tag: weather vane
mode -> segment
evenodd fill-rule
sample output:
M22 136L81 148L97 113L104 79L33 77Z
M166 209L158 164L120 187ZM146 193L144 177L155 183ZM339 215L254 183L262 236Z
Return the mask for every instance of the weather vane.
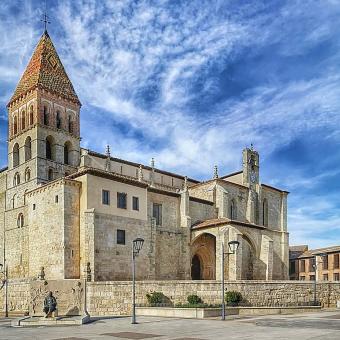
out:
M47 30L47 24L50 24L50 21L47 19L49 18L47 14L47 5L46 0L45 1L45 10L43 15L43 19L40 20L43 22L44 22L44 28L46 32Z

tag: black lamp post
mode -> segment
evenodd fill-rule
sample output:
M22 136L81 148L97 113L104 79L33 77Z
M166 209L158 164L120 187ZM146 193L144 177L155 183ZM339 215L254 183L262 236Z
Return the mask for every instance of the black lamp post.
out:
M227 243L230 251L226 252L224 250L224 242L222 242L222 254L221 252L222 259L222 263L221 267L222 273L222 280L221 289L222 297L221 295L222 301L222 317L221 315L222 320L225 320L225 299L224 292L225 288L224 281L224 263L225 255L235 254L239 246L239 241L231 241Z
M8 317L8 266L6 263L5 269L3 264L0 264L0 274L2 274L4 276L3 283L1 287L1 288L5 287L5 317Z
M135 300L135 259L138 255L143 246L144 240L145 239L140 238L136 238L132 243L132 277L133 281L132 300L133 309L132 314L132 324L137 324L136 319Z

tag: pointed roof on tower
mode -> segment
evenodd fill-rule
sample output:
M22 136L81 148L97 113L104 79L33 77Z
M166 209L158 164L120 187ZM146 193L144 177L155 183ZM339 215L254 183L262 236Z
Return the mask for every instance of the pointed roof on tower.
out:
M9 105L14 101L18 99L29 91L38 88L44 89L81 105L80 101L66 72L49 35L46 29L45 30L32 56L30 61L17 86L13 95L8 104Z

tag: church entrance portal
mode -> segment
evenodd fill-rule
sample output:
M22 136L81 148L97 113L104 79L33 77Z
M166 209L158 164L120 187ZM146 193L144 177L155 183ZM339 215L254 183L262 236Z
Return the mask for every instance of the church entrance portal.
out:
M192 244L191 248L191 252L193 256L191 262L191 276L193 280L214 280L216 277L216 239L214 235L206 233L204 233L197 238Z

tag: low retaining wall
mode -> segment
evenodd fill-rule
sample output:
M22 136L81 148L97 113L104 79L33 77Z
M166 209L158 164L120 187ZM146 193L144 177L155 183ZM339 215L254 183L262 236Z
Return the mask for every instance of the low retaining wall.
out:
M142 316L172 317L183 318L201 318L216 317L221 316L221 308L182 308L160 307L136 307L136 314ZM318 311L322 307L306 306L304 307L226 307L226 315L242 315L246 316L269 315L288 314L299 313L313 312Z
M308 283L303 281L226 281L225 288L229 291L240 291L243 297L245 305L261 307L278 307L301 306L311 305L313 301L313 282ZM139 281L136 285L136 303L140 305L147 305L146 294L153 291L157 291L161 292L169 298L173 304L182 303L186 303L187 295L196 294L202 298L205 303L212 304L220 304L220 283L217 281ZM89 282L87 286L88 304L88 310L91 315L128 315L131 311L131 293L132 289L131 282L122 281L108 282ZM23 313L29 311L30 299L30 290L31 282L28 280L9 280L9 311ZM321 282L317 284L317 295L322 307L336 307L337 300L340 300L340 282ZM4 290L0 290L0 306L4 306Z

